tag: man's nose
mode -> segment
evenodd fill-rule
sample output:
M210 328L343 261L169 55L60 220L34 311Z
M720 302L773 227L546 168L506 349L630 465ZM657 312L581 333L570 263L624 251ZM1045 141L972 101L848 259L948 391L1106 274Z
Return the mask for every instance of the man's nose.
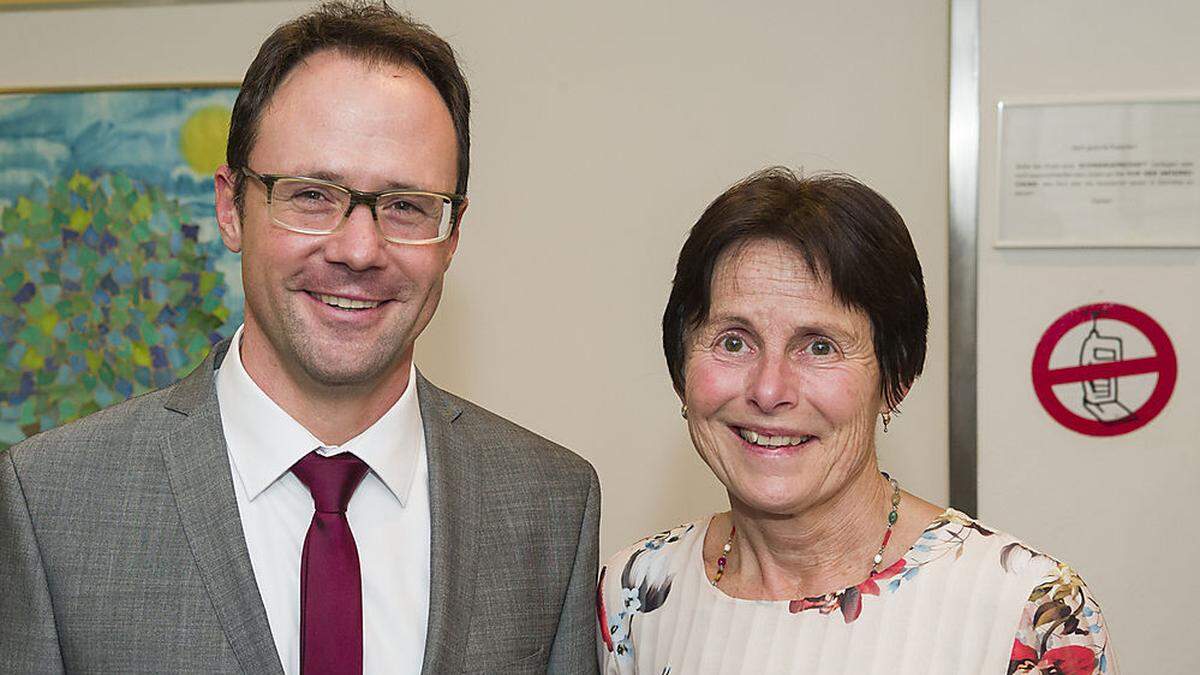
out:
M750 375L750 380L748 384L748 396L752 404L764 413L771 413L794 406L797 401L798 377L785 354L772 355L765 354L755 363Z
M343 264L354 270L363 270L381 266L385 259L386 247L390 245L382 236L376 223L372 208L367 204L360 203L354 206L339 229L326 237L324 248L325 257L328 262Z

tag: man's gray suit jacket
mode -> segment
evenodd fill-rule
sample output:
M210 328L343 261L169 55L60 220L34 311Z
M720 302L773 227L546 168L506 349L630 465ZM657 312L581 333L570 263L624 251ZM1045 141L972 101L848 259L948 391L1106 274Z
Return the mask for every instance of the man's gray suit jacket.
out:
M178 383L28 439L0 455L0 668L3 672L206 673L283 673L242 532L214 385L214 371L229 345L220 343L197 370ZM595 673L594 601L599 507L599 485L590 464L562 448L430 384L418 375L417 386L428 451L432 533L431 594L423 673Z

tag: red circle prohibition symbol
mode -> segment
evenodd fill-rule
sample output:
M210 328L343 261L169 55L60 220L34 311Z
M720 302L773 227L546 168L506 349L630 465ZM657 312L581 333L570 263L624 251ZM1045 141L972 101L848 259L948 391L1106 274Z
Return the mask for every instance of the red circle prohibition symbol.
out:
M1032 364L1032 380L1037 397L1044 408L1054 419L1067 428L1082 434L1094 436L1113 436L1132 432L1153 420L1165 407L1173 391L1177 376L1177 360L1171 341L1159 324L1146 314L1129 306L1113 303L1100 303L1080 307L1068 312L1055 321L1046 331L1036 347ZM1097 318L1118 321L1130 325L1145 336L1155 351L1153 356L1140 358L1051 369L1049 363L1052 352L1064 335L1074 327ZM1067 408L1053 391L1055 385L1143 374L1157 373L1157 381L1149 397L1142 406L1124 418L1114 421L1101 421L1084 417Z

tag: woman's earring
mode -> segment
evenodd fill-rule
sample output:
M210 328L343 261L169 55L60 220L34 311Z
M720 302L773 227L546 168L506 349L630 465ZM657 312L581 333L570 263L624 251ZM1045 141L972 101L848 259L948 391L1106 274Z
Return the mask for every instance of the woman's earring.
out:
M887 410L881 413L882 424L884 433L888 433L888 427L892 418L891 410Z
M682 418L686 420L687 419L688 407L685 402L681 407L680 413Z

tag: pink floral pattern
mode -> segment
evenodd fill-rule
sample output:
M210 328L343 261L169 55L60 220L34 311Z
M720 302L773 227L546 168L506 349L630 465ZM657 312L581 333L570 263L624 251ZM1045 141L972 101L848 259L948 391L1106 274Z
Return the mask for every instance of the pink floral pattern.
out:
M840 592L794 600L789 603L789 610L792 614L816 608L823 614L827 614L840 608L845 623L851 623L860 616L862 609L862 596L867 595L880 596L880 588L877 582L890 578L903 571L905 567L905 560L901 559L885 569L872 574L863 582Z
M1039 673L1069 675L1089 675L1109 672L1108 632L1100 609L1084 582L1072 568L1054 560L1054 566L1044 579L1033 589L1024 607L1011 654L1008 673ZM1025 561L1039 558L1052 559L1019 543L1012 543L1002 549L1000 563L1006 572Z
M922 570L936 562L953 565L963 557L965 544L975 538L995 542L990 554L1004 575L1038 575L1048 570L1030 593L1021 611L1006 673L1101 675L1116 672L1103 615L1085 583L1073 569L1002 534L996 540L997 533L958 511L948 509L930 523L905 556L856 585L834 593L788 601L785 606L792 615L814 610L823 616L839 612L843 623L852 624L879 602L866 599L893 594L922 578ZM633 625L635 618L655 611L666 603L679 568L663 554L694 533L695 523L656 534L636 544L624 564L610 572L620 571L619 589L614 585L609 608L605 608L604 579L608 570L602 569L597 598L597 614L602 648L622 671L632 667L634 654Z

